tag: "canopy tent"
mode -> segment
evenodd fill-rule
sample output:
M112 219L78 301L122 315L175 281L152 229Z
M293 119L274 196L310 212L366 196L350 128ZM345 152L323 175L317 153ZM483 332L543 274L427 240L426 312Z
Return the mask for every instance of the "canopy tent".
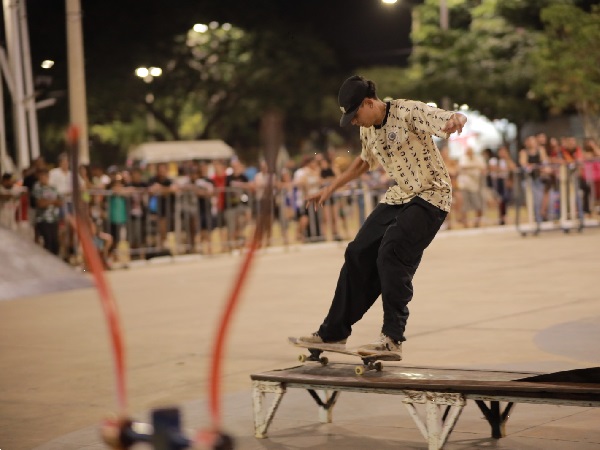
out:
M139 146L129 153L128 160L131 162L135 161L147 164L150 163L174 162L194 160L209 160L222 159L226 160L235 156L235 152L231 147L221 140L203 140L199 141L173 141L151 142L145 143Z

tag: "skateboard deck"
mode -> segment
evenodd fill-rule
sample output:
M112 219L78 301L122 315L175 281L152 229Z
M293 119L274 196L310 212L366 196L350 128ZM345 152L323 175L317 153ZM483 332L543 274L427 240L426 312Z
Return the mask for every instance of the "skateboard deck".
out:
M327 352L354 356L360 358L363 364L355 367L355 373L360 376L369 370L381 371L383 367L382 361L399 361L402 359L400 355L392 352L360 353L355 350L343 350L333 348L327 344L318 344L308 345L301 342L295 337L289 337L288 340L294 346L307 349L310 355L300 354L298 358L299 362L313 361L318 362L325 366L330 360L326 357L320 355L324 352Z

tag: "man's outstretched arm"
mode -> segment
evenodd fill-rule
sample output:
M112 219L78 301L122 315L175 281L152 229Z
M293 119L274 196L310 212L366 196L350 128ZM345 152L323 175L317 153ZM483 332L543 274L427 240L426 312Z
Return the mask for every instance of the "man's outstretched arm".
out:
M315 208L322 206L327 199L340 187L357 178L369 170L369 164L359 156L358 156L344 172L337 177L328 185L306 199L306 208L313 202Z

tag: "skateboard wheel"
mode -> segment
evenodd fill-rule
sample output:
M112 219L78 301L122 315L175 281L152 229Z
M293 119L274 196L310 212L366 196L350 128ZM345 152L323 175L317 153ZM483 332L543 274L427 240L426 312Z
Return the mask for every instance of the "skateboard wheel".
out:
M355 374L358 375L363 375L365 371L364 367L360 366L356 366L358 367L355 367Z
M383 364L380 362L376 362L374 365L374 369L379 372L382 371L383 367Z
M319 361L323 366L327 365L329 361L327 357L321 357L319 360Z
M307 358L307 356L303 354L300 354L298 357L298 361L302 363L306 362Z

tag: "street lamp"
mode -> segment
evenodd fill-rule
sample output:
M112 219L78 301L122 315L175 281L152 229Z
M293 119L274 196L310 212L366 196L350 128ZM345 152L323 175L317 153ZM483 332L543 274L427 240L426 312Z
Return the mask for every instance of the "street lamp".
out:
M154 78L162 75L162 69L159 67L150 66L152 67L138 67L135 71L135 75L140 78L146 83L150 84L154 79ZM148 108L147 115L147 126L149 131L153 131L156 125L154 117ZM154 100L154 96L152 92L147 92L145 99L149 109Z
M135 71L135 75L142 79L147 83L152 82L154 78L162 75L162 69L158 67L148 67L150 68L142 67L138 67Z
M208 26L204 24L195 24L193 27L194 32L203 33L207 31L208 31Z

